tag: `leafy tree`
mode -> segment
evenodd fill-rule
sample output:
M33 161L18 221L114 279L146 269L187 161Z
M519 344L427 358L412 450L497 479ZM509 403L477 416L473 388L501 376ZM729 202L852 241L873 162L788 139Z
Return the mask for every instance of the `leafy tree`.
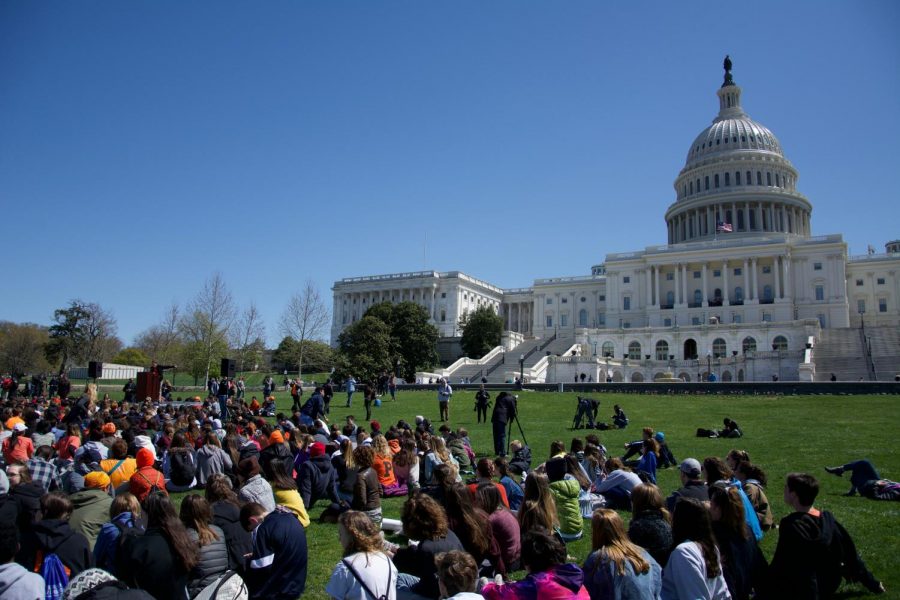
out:
M113 363L117 364L146 367L150 365L151 361L139 348L130 347L122 350L111 359Z
M492 349L500 344L503 327L503 320L491 307L481 307L468 315L464 324L461 345L466 355L471 358L481 358Z
M67 308L54 310L53 323L49 329L49 340L45 349L47 359L51 362L60 362L59 372L63 372L70 359L75 353L80 345L84 344L85 338L84 322L89 318L87 305L79 300L72 300Z
M86 317L81 321L80 326L83 331L83 342L75 349L74 358L83 365L92 360L99 361L107 361L122 349L123 345L121 341L117 336L117 323L115 318L109 310L102 308L98 303L87 303L83 305L86 310Z
M396 351L395 356L399 358L398 368L403 377L410 381L414 380L416 371L429 369L438 363L437 342L439 335L437 328L429 322L428 311L423 307L412 302L402 302L394 306L392 313L391 337Z
M292 295L282 315L280 322L281 333L299 342L295 356L298 375L302 377L305 350L307 346L306 342L322 335L329 321L329 314L316 286L312 280L307 280L302 290Z
M314 371L329 371L334 365L334 352L331 347L323 342L307 340L302 343L302 350L305 365ZM272 358L273 365L279 370L290 370L298 364L298 358L301 353L301 343L290 337L284 337L273 353Z
M391 357L389 353L390 339L390 329L386 323L374 317L364 316L360 320L346 328L340 335L338 341L339 347L336 374L342 377L352 374L361 380L373 378L383 372L392 368Z
M187 312L179 322L179 329L186 343L185 356L190 363L189 372L198 380L202 365L205 380L218 374L218 361L227 354L229 334L233 326L236 312L233 300L220 274L216 273L206 281L203 288L189 305Z
M49 367L44 351L49 339L47 328L35 324L25 323L0 322L0 373L11 373L19 376L29 373L39 373L47 371Z

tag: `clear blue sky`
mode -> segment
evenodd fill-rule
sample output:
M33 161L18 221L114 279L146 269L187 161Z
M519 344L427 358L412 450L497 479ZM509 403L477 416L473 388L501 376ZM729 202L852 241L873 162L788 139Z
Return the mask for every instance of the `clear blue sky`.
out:
M277 320L290 294L312 277L330 303L332 282L342 277L422 269L426 233L428 269L459 269L503 287L527 286L537 277L586 274L608 254L665 242L664 210L674 199L673 185L693 138L715 117L723 56L730 53L746 112L773 131L800 173L798 188L813 202L813 233L843 233L854 255L900 236L898 190L900 115L900 2L841 2L418 2L42 2L9 0L0 4L0 199L5 267L0 319L48 323L53 310L75 297L97 302L115 312L124 342L159 319L166 304L190 300L213 271L221 271L239 303L255 301L268 321L270 344L278 343Z

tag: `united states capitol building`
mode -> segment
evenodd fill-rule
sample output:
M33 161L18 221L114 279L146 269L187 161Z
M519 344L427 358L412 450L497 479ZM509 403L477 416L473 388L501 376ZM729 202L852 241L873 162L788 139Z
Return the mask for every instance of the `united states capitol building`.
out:
M461 358L427 376L445 375L453 381L470 380L508 381L523 372L526 381L651 381L664 377L729 381L894 379L900 368L900 241L886 243L884 252L851 257L841 234L813 235L809 224L813 205L797 188L799 175L774 134L743 111L740 87L734 83L727 58L724 82L716 92L720 111L689 145L685 163L674 182L675 198L665 213L666 243L628 252L610 253L586 275L538 279L528 288L503 289L461 272L417 272L345 278L333 284L332 345L343 329L360 318L372 304L412 300L426 308L447 344L460 335L463 315L483 306L493 307L506 323L502 344L480 359Z

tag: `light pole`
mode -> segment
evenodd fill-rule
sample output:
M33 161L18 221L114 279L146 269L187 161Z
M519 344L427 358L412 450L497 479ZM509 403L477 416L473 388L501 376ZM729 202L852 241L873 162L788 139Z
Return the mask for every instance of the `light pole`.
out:
M593 351L593 356L595 356L596 358L597 354L596 349L597 343L595 340L593 343L592 341Z
M707 357L707 381L711 381L711 353L708 352Z
M520 355L519 359L520 365L520 375L519 382L520 380L520 385L524 385L524 367L525 357L524 353Z

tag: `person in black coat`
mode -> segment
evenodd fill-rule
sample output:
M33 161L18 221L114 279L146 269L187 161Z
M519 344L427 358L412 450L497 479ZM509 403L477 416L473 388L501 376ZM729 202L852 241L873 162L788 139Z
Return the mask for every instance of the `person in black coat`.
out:
M631 498L632 502L633 516L628 529L628 536L631 541L646 550L664 568L674 545L669 513L664 507L664 502L659 490L654 484L642 483L633 488Z
M25 530L17 558L17 562L29 570L34 570L36 565L40 565L40 559L52 553L57 555L65 567L70 571L69 575L73 576L93 566L93 558L87 538L71 529L68 520L74 508L70 499L61 492L50 492L41 498L41 508L44 518Z
M187 587L189 573L199 562L199 548L192 541L168 497L163 492L155 492L148 495L142 505L148 524L146 533L142 536L133 536L124 540L116 558L116 570L127 585L145 590L157 600L185 600L189 599Z
M717 546L719 550L726 584L734 600L749 600L755 592L759 593L767 577L768 565L755 539L745 521L743 502L736 488L729 488L718 484L709 488L710 506L710 513Z
M394 555L393 561L399 572L419 577L419 581L410 588L402 590L429 598L436 598L440 596L435 558L438 554L454 550L464 551L459 538L450 530L446 513L440 504L428 495L419 494L409 499L404 505L402 514L403 532L409 539L420 540L417 545L400 548ZM398 581L398 593L402 586Z
M46 493L41 485L32 481L30 472L26 466L21 464L12 464L7 467L7 475L9 479L10 490L8 494L8 501L15 504L16 523L20 532L24 532L41 519L41 497ZM13 510L7 507L6 511Z
M297 478L298 490L307 510L311 509L318 499L329 499L333 505L340 505L344 504L338 493L338 474L330 459L325 452L325 445L319 441L310 445L310 459L302 464L298 471Z
M507 424L517 417L517 397L507 392L501 392L496 399L491 419L493 431L494 449L495 454L499 456L506 456L506 448Z
M250 533L245 530L240 521L240 502L233 490L230 481L225 474L213 474L206 483L205 496L212 508L213 518L212 522L221 529L224 533L229 555L229 568L243 574L245 567L245 556L252 552L252 542Z

